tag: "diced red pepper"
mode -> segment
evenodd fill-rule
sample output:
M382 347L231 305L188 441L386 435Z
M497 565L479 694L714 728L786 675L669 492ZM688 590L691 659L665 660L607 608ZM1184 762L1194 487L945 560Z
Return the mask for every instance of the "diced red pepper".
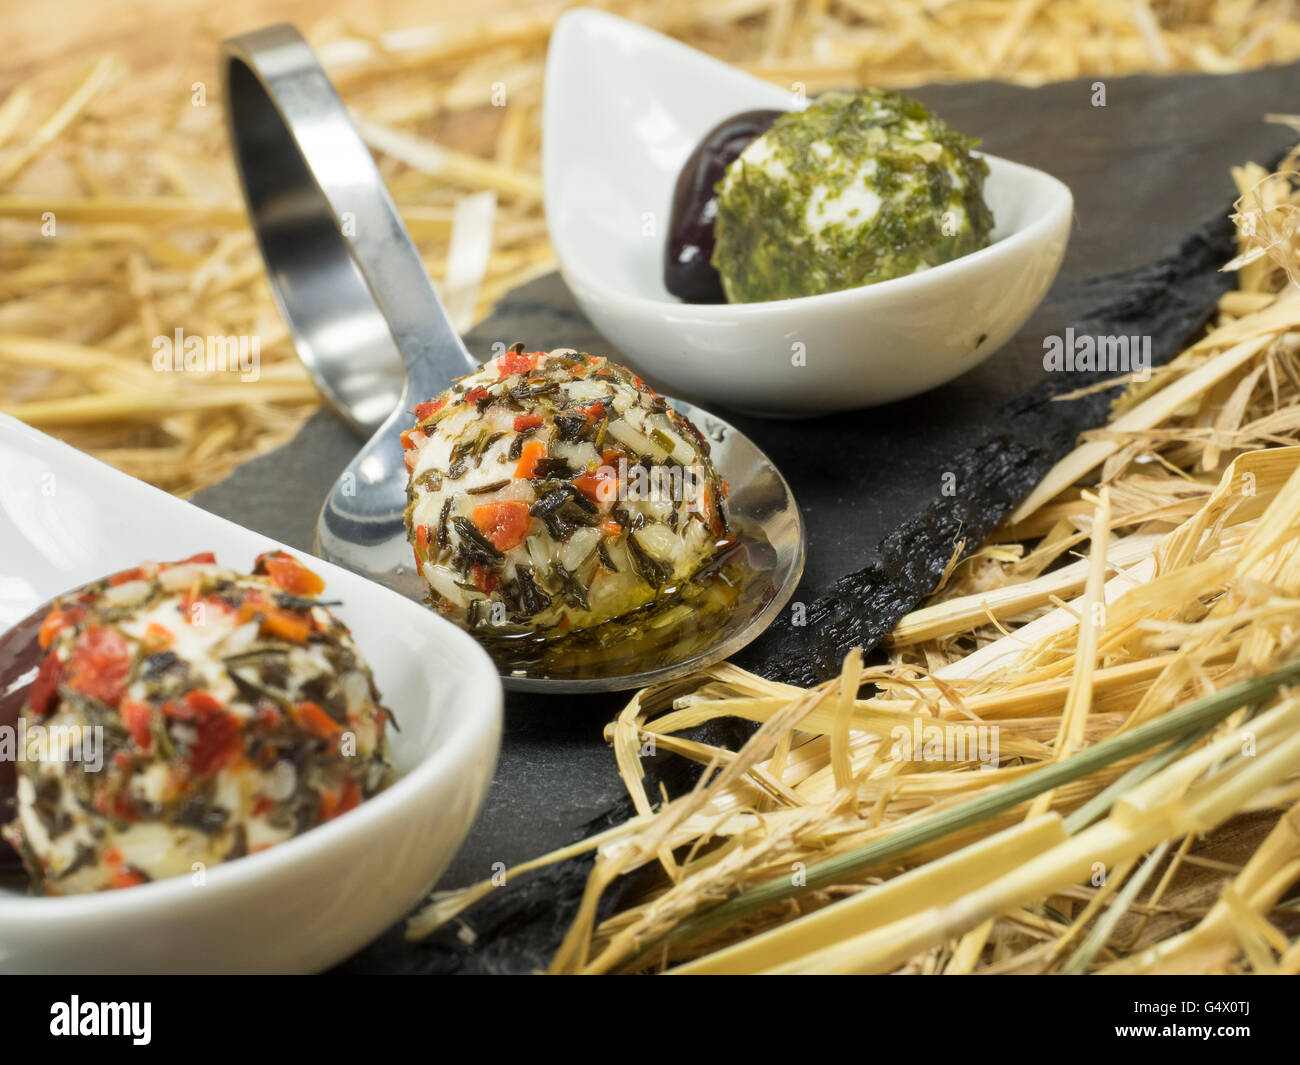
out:
M360 788L351 777L345 777L338 792L327 790L322 791L319 815L322 822L331 820L356 807L360 799Z
M349 776L344 779L341 791L341 796L339 810L340 814L345 813L357 806L360 801L360 787L353 778Z
M150 750L152 743L150 728L153 711L149 705L132 699L123 699L120 708L120 714L127 729L138 747L144 750Z
M193 598L191 590L187 590L181 597L181 610L187 623L191 625L202 624L205 617L205 611L211 609L219 615L231 614L235 610L228 601L217 595L209 595L198 598ZM204 609L197 612L193 609L196 604L200 604ZM247 616L242 619L247 621Z
M137 821L139 816L134 802L127 790L123 788L114 793L111 807L112 815L123 821Z
M275 801L268 796L264 795L259 795L254 801L251 807L251 814L254 816L259 816L269 812L275 807Z
M171 701L164 703L162 709L167 716L193 724L197 734L187 760L189 769L195 776L206 777L216 773L237 754L240 748L240 725L238 719L226 711L220 701L206 691L193 691L186 694L181 704Z
M499 377L503 378L518 374L527 374L536 369L538 360L543 353L539 351L530 353L516 352L512 350L503 355L499 358L497 366Z
M111 889L121 889L140 885L148 882L146 877L140 873L126 868L122 868L114 871L110 876Z
M73 606L66 609L54 609L45 617L38 634L38 641L41 648L48 648L58 634L63 628L75 625L85 616L85 608L78 606Z
M543 419L540 415L534 414L521 414L514 417L513 427L516 432L521 432L530 429L539 428L543 423Z
M224 704L209 692L204 690L192 690L184 695L185 706L199 714L204 714L224 711Z
M213 551L196 553L188 558L167 564L163 564L160 568L165 568L169 565L176 566L190 564L215 564L216 560Z
M416 417L418 421L423 421L440 411L447 404L447 398L443 397L438 399L417 405L414 411Z
M416 540L413 546L413 554L417 571L422 567L424 560L421 553L427 552L430 540L430 528L426 525L419 525L416 529Z
M603 465L594 472L581 475L573 481L573 486L588 499L596 503L611 502L615 497L618 484L618 475L616 470L607 465Z
M697 500L697 506L703 519L713 535L719 537L725 533L725 526L721 515L716 506L713 494L707 487L702 487Z
M538 464L546 455L546 448L544 443L536 440L531 440L523 448L513 476L517 479L533 479Z
M59 682L62 671L62 665L56 653L50 652L42 660L36 677L28 689L26 701L32 712L43 717L49 710Z
M135 580L139 579L144 576L143 570L139 566L113 574L109 579L110 586L117 586Z
M406 429L400 434L400 438L403 449L408 451L419 448L423 444L425 437L422 431L418 428Z
M269 608L264 616L261 628L262 632L274 635L293 643L303 643L307 641L313 629L313 624L309 617L278 608Z
M254 572L268 575L274 584L289 594L300 596L317 596L325 589L325 582L319 575L309 569L288 553L281 551L275 551L258 556Z
M273 606L265 602L261 598L250 595L240 607L239 616L243 622L261 614L260 632L264 635L270 634L294 643L305 643L313 630L311 617Z
M68 684L79 692L115 707L125 692L126 681L131 661L131 654L123 637L114 629L102 626L91 626L80 633L74 644L69 666Z
M296 721L304 730L317 737L326 738L336 735L342 731L342 726L331 718L317 703L307 700L297 704L294 709L294 716Z
M466 393L464 397L465 402L472 404L477 404L488 397L489 393L485 387L480 385L473 388Z
M322 788L318 810L318 817L320 822L325 822L333 819L337 814L341 796L336 792Z
M605 535L612 536L617 536L621 534L623 530L622 525L617 521L611 519L604 522L602 528Z
M474 509L472 516L473 524L500 551L508 551L524 541L531 525L531 518L528 505L517 501L485 503Z
M473 569L474 585L486 595L490 595L499 585L499 579L495 573L485 570L480 563L474 563Z
M142 642L147 650L152 653L166 649L175 641L175 636L170 629L156 622L150 622L146 629Z
M201 716L195 723L199 736L190 753L189 768L197 777L204 778L215 774L237 754L241 747L239 721L232 715L225 712L217 712Z
M598 401L585 408L581 407L577 408L580 412L584 414L589 423L594 423L604 417L605 409L603 402Z

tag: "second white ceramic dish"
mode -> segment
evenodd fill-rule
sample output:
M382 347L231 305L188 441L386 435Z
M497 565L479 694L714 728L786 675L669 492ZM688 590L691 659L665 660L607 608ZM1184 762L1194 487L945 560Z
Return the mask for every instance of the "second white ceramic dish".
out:
M792 94L634 23L597 11L580 9L562 16L552 35L546 73L543 154L547 222L563 275L584 312L641 373L684 398L761 413L798 416L851 409L897 400L946 383L983 361L1009 340L1043 299L1056 275L1068 240L1074 202L1066 185L1039 170L990 156L986 196L996 218L991 246L918 275L824 295L756 304L687 305L670 296L662 281L665 236L675 182L683 164L706 132L727 116L755 108L791 109Z
M199 877L176 877L118 891L62 897L32 897L0 890L0 973L287 972L319 970L350 955L400 919L434 884L469 831L493 772L501 728L502 690L490 659L471 637L422 606L333 565L289 549L326 580L325 599L343 601L335 611L351 630L399 724L389 743L397 778L390 787L345 815L266 851L208 869ZM213 549L220 564L247 572L258 554L281 545L146 485L12 419L0 417L0 630L7 629L57 594L146 560L166 561Z

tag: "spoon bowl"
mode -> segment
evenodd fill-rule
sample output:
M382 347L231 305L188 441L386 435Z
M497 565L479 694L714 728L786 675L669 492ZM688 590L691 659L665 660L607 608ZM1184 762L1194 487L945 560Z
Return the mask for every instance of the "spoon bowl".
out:
M277 300L302 359L328 401L359 431L373 433L330 491L317 523L316 551L321 556L417 601L427 599L428 589L415 568L404 524L407 474L400 434L416 423L412 410L479 366L452 326L365 145L311 49L293 27L282 23L223 42L223 67L230 134L247 204ZM723 581L734 595L733 608L671 625L666 617L645 618L642 629L656 629L656 638L645 643L611 640L618 653L556 655L530 644L486 640L508 688L558 692L624 690L681 675L730 656L758 635L790 598L803 570L805 530L789 487L770 460L738 430L701 408L676 403L710 441L715 469L730 485L729 513L742 538Z
M688 304L669 294L664 283L665 238L675 185L683 165L707 132L725 118L756 109L792 110L804 102L792 91L766 82L636 23L601 11L578 9L564 13L553 31L547 59L543 127L543 170L548 230L567 284L584 313L644 377L676 395L767 416L808 416L892 402L944 384L980 364L1014 336L1046 295L1064 257L1074 207L1070 190L1056 178L1028 166L990 156L984 195L996 218L990 246L912 275L837 292L757 303Z

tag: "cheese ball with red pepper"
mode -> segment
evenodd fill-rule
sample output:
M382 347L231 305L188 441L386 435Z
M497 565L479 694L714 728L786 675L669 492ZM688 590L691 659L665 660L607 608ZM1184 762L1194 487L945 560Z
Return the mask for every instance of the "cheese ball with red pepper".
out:
M406 522L417 565L438 610L470 630L564 634L627 615L688 580L713 557L729 533L724 507L725 488L710 461L708 444L693 425L627 369L605 359L568 349L528 353L518 344L415 410L416 425L403 435L409 479Z
M387 718L369 669L345 626L317 599L322 580L286 553L261 555L251 576L224 569L207 554L176 563L144 564L56 602L39 631L43 657L20 712L30 752L34 735L47 740L43 755L19 762L16 819L2 830L46 894L85 893L187 874L273 846L343 813L377 792L384 783Z

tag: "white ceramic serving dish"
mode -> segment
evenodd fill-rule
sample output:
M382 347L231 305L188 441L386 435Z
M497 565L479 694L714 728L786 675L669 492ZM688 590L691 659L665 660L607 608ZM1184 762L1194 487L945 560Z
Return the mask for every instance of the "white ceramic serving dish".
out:
M991 156L985 196L996 217L991 246L920 274L830 294L755 304L689 305L668 294L662 279L665 237L674 186L681 167L707 131L727 116L755 108L791 110L794 95L642 26L599 11L580 9L564 14L552 34L546 69L543 148L546 217L563 275L585 314L639 371L668 390L689 399L761 413L797 416L865 407L913 395L953 379L990 356L1016 333L1047 293L1064 256L1072 215L1072 197L1066 185L1036 169Z
M343 600L336 613L350 627L401 730L391 732L391 756L399 778L387 789L336 820L263 852L207 869L202 885L185 876L111 892L52 898L0 891L0 973L293 972L322 970L368 943L415 906L444 870L471 826L493 772L499 741L503 692L491 660L473 639L423 606L335 566L293 551L326 580L326 598ZM145 560L177 559L210 549L226 566L247 571L262 551L283 546L118 472L12 419L0 417L0 629L7 629L59 593Z

